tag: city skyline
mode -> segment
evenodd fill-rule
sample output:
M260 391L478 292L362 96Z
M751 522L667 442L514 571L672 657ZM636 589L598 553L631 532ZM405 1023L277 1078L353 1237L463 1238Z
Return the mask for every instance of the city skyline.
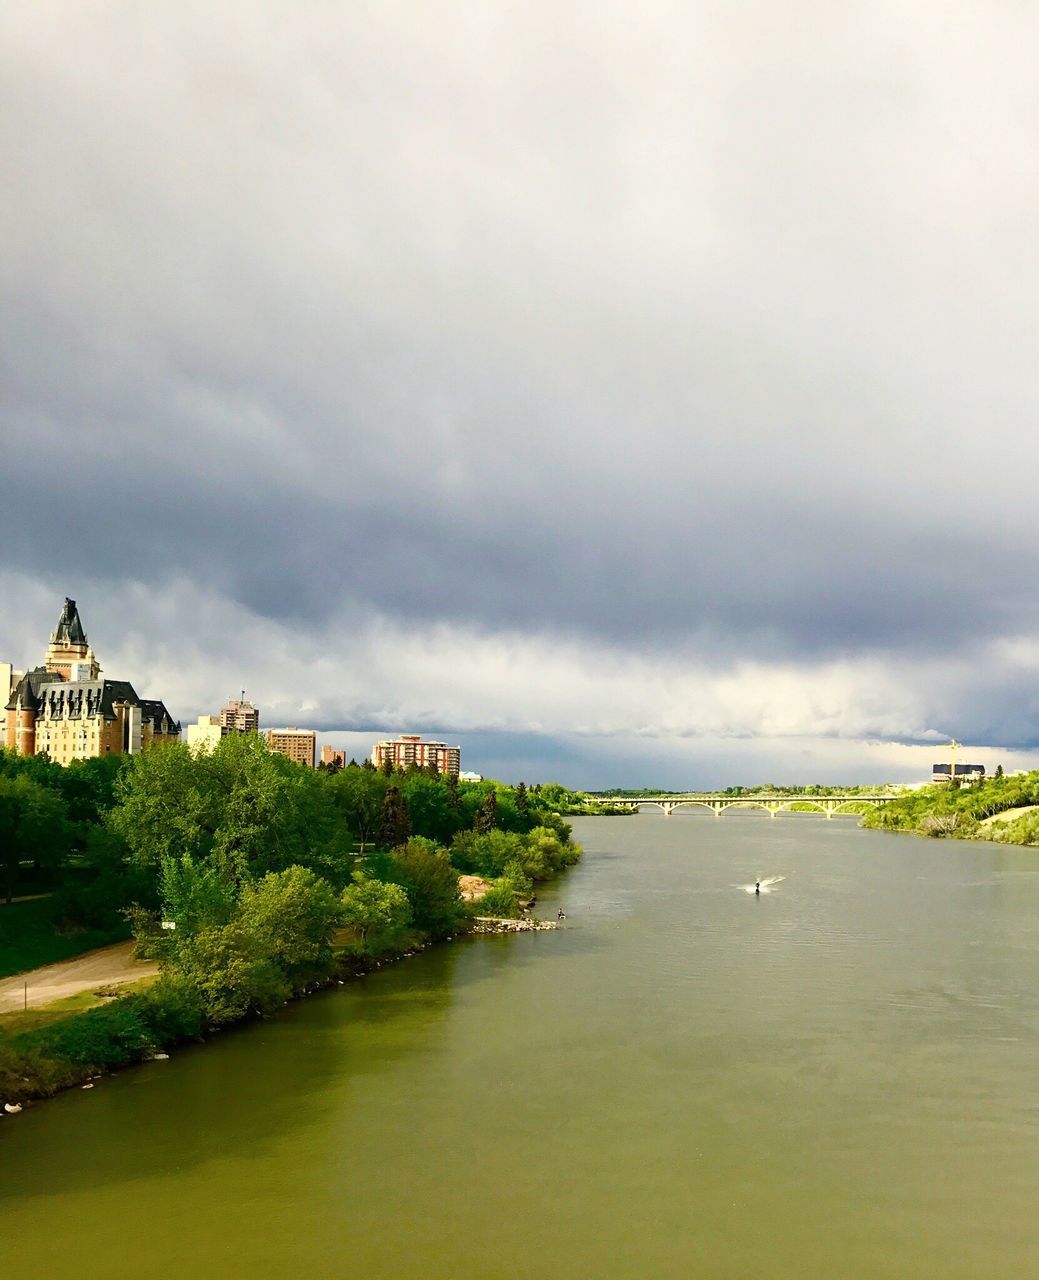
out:
M377 7L291 13L232 3L217 12L81 10L46 3L9 9L0 20L5 107L0 126L11 195L2 207L4 362L0 654L31 654L64 594L83 600L111 669L147 673L185 724L244 686L271 724L309 724L329 743L405 730L450 739L480 771L583 785L717 785L768 780L913 780L927 775L933 745L955 736L986 766L1039 764L1039 608L1033 495L1035 288L1031 17L1012 9L961 14L751 6L713 13L603 3L592 21L534 8L409 14L406 35Z

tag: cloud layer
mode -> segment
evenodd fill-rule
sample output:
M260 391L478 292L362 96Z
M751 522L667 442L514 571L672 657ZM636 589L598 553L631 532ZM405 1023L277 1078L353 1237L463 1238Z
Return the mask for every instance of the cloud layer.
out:
M65 592L79 597L93 639L104 621L109 657L154 672L175 712L193 716L244 684L279 717L336 729L438 726L443 732L530 735L549 762L572 735L587 745L628 738L648 760L652 742L766 737L783 764L794 738L922 740L931 731L996 745L1035 745L1038 544L1035 512L1037 95L1030 59L1039 19L1019 6L825 6L800 0L792 6L744 5L398 6L182 5L167 15L125 5L12 7L0 19L0 152L10 198L0 205L3 382L0 532L6 552L0 639L16 661L33 658Z

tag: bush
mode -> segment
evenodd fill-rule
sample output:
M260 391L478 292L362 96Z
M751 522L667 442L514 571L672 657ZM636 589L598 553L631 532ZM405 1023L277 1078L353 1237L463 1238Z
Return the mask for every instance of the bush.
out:
M507 879L502 879L489 890L474 906L474 911L477 915L504 918L517 918L520 914L519 897L514 883Z

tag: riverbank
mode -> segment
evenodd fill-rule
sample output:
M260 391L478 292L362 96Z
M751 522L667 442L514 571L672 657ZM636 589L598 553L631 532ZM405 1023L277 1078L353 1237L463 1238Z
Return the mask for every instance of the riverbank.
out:
M168 1057L169 1051L188 1043L203 1043L224 1027L205 1025L182 985L160 976L157 967L141 960L128 962L137 966L133 990L121 996L80 990L78 994L61 996L51 1003L38 1002L24 1017L14 1009L0 1013L0 1119L16 1115L28 1104L41 1101L74 1087L90 1088L107 1075L122 1068ZM403 949L362 958L344 948L336 958L335 970L292 994L284 1003L299 1001L318 991L349 984L428 950L432 946L468 937L555 930L558 924L529 917L518 919L475 917L456 933L442 939L412 938ZM269 1015L252 1013L224 1025L237 1025ZM96 959L103 969L109 966L109 956Z
M946 784L938 784L905 794L866 815L862 823L866 828L938 838L989 840L996 843L1039 847L1039 770L1010 777L995 777L978 784L954 788Z

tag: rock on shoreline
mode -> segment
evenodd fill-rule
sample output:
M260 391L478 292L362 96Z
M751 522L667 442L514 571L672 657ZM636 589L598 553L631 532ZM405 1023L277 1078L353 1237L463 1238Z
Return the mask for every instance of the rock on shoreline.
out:
M516 918L475 917L473 926L470 932L474 934L495 934L553 930L559 927L556 922L544 921L532 917Z

